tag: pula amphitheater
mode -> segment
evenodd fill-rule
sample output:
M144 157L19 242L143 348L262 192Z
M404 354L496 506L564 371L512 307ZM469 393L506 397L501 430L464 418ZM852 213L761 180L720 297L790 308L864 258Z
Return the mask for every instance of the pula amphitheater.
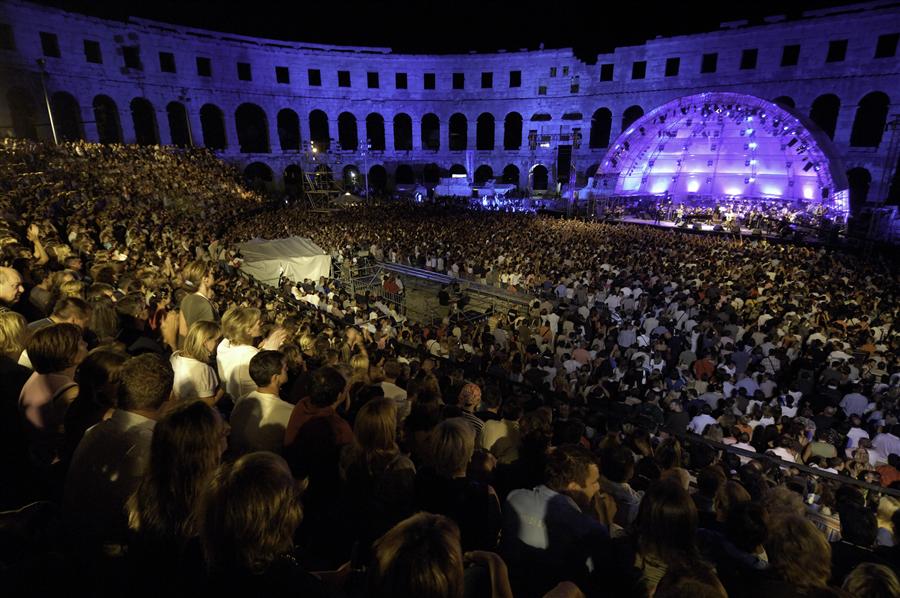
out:
M134 18L120 23L13 0L0 3L0 132L2 136L206 147L274 189L297 183L306 169L330 169L336 177L364 178L373 190L415 184L432 185L451 174L515 185L524 192L550 192L611 176L613 190L829 200L853 213L893 210L900 201L900 115L897 102L900 95L900 2L871 2L805 12L797 19L774 14L757 23L729 21L713 32L656 39L614 50L586 63L568 49L437 55L396 54L390 48L333 46L248 37Z

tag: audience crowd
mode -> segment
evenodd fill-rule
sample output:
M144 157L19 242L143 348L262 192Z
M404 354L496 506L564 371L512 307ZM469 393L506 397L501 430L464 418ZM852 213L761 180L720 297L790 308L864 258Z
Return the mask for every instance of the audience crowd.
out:
M648 228L443 206L379 203L324 212L270 203L242 185L236 171L205 150L70 143L57 146L6 138L0 157L0 583L14 595L46 595L63 587L93 596L191 594L393 597L532 596L900 596L900 330L896 329L900 269L889 259L823 248L679 233ZM266 287L241 274L240 241L307 236L331 254L340 273L362 254L501 288L524 299L522 309L463 322L450 316L422 322L402 315L402 278L357 297L339 276Z

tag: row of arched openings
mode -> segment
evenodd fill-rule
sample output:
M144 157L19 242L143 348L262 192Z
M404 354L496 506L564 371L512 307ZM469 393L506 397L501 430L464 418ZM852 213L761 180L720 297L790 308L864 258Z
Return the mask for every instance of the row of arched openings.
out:
M200 116L202 140L193 138L186 107L182 102L172 101L165 107L172 144L178 146L201 145L214 149L225 149L228 145L223 110L210 102L201 106ZM890 104L888 95L876 90L864 96L858 104L851 133L850 145L857 147L876 147L881 143ZM266 153L270 151L269 128L266 112L257 104L243 103L235 111L235 125L240 151L246 153ZM16 137L37 138L39 108L31 94L22 88L13 88L6 94L13 131ZM72 140L85 138L80 106L75 98L67 92L56 92L49 99L58 138ZM113 99L106 95L98 95L93 100L92 105L99 141L106 143L121 142L123 138L118 107ZM129 105L136 143L145 145L161 143L156 110L149 100L135 97ZM840 98L833 94L825 94L813 100L808 117L833 139L841 106ZM303 149L300 118L294 110L286 108L277 112L277 131L280 150L287 151ZM589 148L607 148L614 133L611 109L603 107L593 112L590 125ZM328 116L323 110L312 110L308 121L309 139L321 152L330 149L332 140ZM337 118L337 141L343 150L361 150L356 115L344 111ZM475 149L489 151L497 149L495 116L490 113L483 113L476 118ZM400 113L393 117L392 127L394 151L409 151L413 149L413 120L408 114ZM448 119L448 146L451 151L466 150L470 145L467 116L457 112ZM517 112L510 112L503 119L502 150L521 149L523 136L523 116ZM441 149L441 123L437 114L427 113L420 120L421 145L424 150L436 151ZM376 112L365 117L366 143L375 151L387 150L385 118ZM633 105L622 113L620 130L625 130L645 113L641 106ZM773 101L787 108L795 108L794 99L782 95ZM541 113L530 117L533 122L551 120L550 115Z
M466 174L466 168L460 164L454 164L448 169L442 168L433 162L423 166L421 181L427 185L437 183L440 178L456 174ZM270 183L273 179L273 173L270 167L262 162L253 162L244 169L244 177L249 185ZM549 182L549 171L544 165L538 164L529 170L529 187L535 190L547 190ZM384 165L377 164L369 168L369 187L374 190L383 190L387 188L389 177ZM396 168L393 176L395 185L411 185L418 181L412 166L400 163ZM299 165L291 164L283 172L284 183L287 188L302 186L302 171ZM499 182L519 186L520 170L515 164L508 164L498 178ZM495 177L492 166L482 165L475 170L473 177L476 184L480 185ZM342 177L345 184L350 185L361 175L357 165L348 165L343 168ZM317 170L331 177L333 171L326 165L320 165Z

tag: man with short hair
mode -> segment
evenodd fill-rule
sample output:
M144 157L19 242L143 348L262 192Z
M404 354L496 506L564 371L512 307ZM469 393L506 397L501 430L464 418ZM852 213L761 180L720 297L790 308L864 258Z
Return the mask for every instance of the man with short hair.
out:
M58 301L55 305L53 311L49 317L45 318L29 323L29 330L33 332L41 328L49 326L53 324L68 323L72 323L77 325L83 329L87 328L91 318L92 308L87 302L77 297L66 297Z
M532 595L541 595L563 580L578 581L584 580L591 566L590 557L597 545L605 545L609 535L607 527L596 518L594 508L599 492L599 469L591 453L579 445L570 444L561 446L547 456L545 471L545 483L532 489L518 489L509 493L504 511L504 528L501 549L504 558L515 575L511 580L518 591Z
M150 450L154 427L162 406L172 395L174 375L169 361L155 354L144 354L130 359L123 365L119 375L118 403L110 418L88 429L74 453L65 486L63 513L73 537L89 546L98 547L105 544L124 545L126 541L127 525L124 506L144 475L150 456Z
M288 380L287 361L284 354L278 351L265 350L258 353L251 358L249 365L249 375L258 388L237 401L232 412L230 421L231 429L230 439L232 447L240 454L263 450L281 454L284 444L284 433L291 416L293 405L281 399L279 394L281 387Z

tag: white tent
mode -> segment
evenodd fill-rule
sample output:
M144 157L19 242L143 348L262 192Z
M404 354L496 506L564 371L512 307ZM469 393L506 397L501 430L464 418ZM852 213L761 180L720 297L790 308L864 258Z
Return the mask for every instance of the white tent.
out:
M308 279L317 281L320 276L330 276L331 257L309 239L297 236L274 240L256 239L237 246L244 260L241 269L261 282L271 285L276 285L281 274L293 281L298 282Z

